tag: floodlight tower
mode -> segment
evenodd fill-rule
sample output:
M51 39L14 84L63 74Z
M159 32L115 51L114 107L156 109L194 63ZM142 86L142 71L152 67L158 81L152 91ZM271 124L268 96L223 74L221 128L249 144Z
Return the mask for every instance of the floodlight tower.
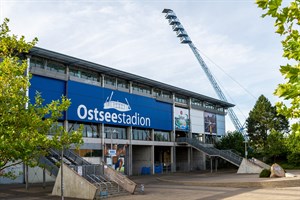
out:
M172 26L173 31L175 31L177 35L180 39L181 43L186 44L188 44L191 49L192 50L200 65L204 71L215 91L220 99L226 102L228 102L224 94L215 79L204 61L200 55L198 50L193 43L185 30L183 26L180 22L173 10L169 9L164 9L161 13L166 13L165 17L168 21L170 23L168 24ZM228 108L228 110L229 116L236 130L240 132L244 135L244 138L246 135L244 129L237 117L232 108Z

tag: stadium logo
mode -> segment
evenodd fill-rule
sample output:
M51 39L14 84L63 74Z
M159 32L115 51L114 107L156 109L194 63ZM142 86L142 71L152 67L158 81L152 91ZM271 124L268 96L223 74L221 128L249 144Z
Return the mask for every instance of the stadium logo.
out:
M134 126L151 127L151 119L148 117L142 116L139 112L135 111L133 112L131 107L129 103L125 97L126 104L118 101L112 100L112 99L114 92L112 91L110 95L107 98L103 105L103 110L96 107L94 108L89 108L85 105L84 104L80 104L77 108L77 115L80 119L84 120L108 123L118 124L130 126ZM117 110L117 112L113 112L112 109ZM129 111L132 111L128 113L125 113Z
M104 104L104 109L115 109L122 112L126 112L131 110L131 108L127 100L127 98L125 98L125 100L127 104L117 101L113 101L112 98L114 92L112 91L110 96L108 96L105 103Z

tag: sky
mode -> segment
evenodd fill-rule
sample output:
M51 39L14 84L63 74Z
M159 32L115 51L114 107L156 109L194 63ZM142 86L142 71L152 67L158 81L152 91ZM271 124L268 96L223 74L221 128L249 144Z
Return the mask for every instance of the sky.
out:
M36 37L40 40L36 46L103 65L145 77L218 99L217 95L189 46L185 44L181 44L162 12L165 7L174 11L200 53L229 102L236 105L233 109L241 124L244 124L249 113L253 108L259 96L263 95L268 98L273 105L280 100L272 94L277 85L284 82L278 67L287 63L282 57L281 37L275 33L274 20L270 18L261 18L263 11L257 7L254 0L143 0L127 1L75 0L71 1L39 0L0 0L0 20L2 24L4 18L10 18L9 26L12 33L19 36L24 35L28 42ZM226 131L235 131L234 127L228 115L226 121Z

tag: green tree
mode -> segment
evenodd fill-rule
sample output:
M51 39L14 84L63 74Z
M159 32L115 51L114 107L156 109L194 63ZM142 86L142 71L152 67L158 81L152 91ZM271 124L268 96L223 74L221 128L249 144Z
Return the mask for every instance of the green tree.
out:
M64 97L60 100L52 101L50 104L44 105L43 100L39 94L36 95L34 103L30 103L27 93L30 83L30 75L26 73L27 67L27 63L24 56L37 42L36 38L30 42L26 42L24 36L19 38L15 35L10 35L10 30L8 26L9 19L5 19L2 25L0 25L0 117L0 176L7 176L12 175L4 173L4 169L22 162L27 165L34 166L38 164L37 159L42 155L46 155L48 148L58 148L67 147L71 144L82 144L82 133L80 131L66 132L63 127L59 126L57 121L62 117L64 111L66 111L70 105L70 100ZM50 132L54 133L53 137L47 137Z
M286 138L285 138L283 133L279 132L280 131L271 130L270 134L268 135L267 140L266 153L268 157L273 158L272 162L273 161L275 163L277 158L280 157L284 157L284 160L287 152L286 142Z
M249 143L252 148L258 153L265 155L267 152L267 148L268 140L267 142L268 134L273 130L278 131L284 133L288 131L289 125L288 120L283 116L278 114L275 107L271 105L270 101L262 94L258 99L252 110L250 111L249 116L246 121L246 123L249 139Z
M235 132L227 132L227 134L219 140L216 144L216 148L224 150L233 150L237 152L241 155L245 155L244 140L243 134L237 131L233 131Z
M300 15L300 1L298 0L291 1L287 6L282 6L282 0L256 0L258 7L266 11L263 17L269 16L275 19L276 33L280 34L283 38L282 42L283 52L283 57L291 61L292 64L287 64L280 67L280 71L286 82L278 85L274 93L277 96L283 98L286 102L280 102L276 103L277 111L281 114L285 116L293 121L291 128L291 134L289 137L290 142L289 149L292 154L299 155L300 149L300 119L300 78L300 39L299 35ZM297 158L298 157L293 155L289 157Z

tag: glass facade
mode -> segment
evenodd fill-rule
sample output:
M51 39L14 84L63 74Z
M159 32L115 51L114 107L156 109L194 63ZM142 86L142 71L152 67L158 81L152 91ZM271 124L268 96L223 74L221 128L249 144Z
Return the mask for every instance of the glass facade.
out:
M150 141L151 139L151 131L146 129L132 129L132 135L133 140L143 140Z
M170 136L170 132L160 131L156 131L155 129L154 134L154 141L169 141L167 142L171 141Z
M126 132L126 128L118 127L105 127L104 130L105 138L108 139L127 139L126 134L127 136Z
M70 76L71 76L83 79L92 81L99 82L101 81L101 78L96 74L98 73L89 72L74 68L69 68L69 72Z

